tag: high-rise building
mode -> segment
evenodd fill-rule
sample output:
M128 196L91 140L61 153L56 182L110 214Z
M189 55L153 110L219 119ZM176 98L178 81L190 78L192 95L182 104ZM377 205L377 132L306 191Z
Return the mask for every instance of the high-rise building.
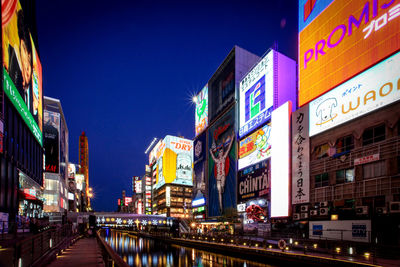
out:
M18 226L23 226L28 217L43 217L43 200L41 187L43 186L43 139L42 135L43 129L43 102L42 69L37 50L37 40L35 14L35 1L6 1L2 7L2 69L3 82L1 82L0 99L0 212L1 221L18 222ZM24 68L20 68L19 61L25 57L30 60ZM20 53L23 48L26 53ZM26 44L22 47L21 43Z
M62 212L68 209L68 167L68 130L60 100L45 96L44 99L44 113L43 128L44 138L45 160L45 168L44 172L45 176L44 189L44 211L49 213L56 212Z
M84 175L85 179L86 188L85 192L87 201L87 209L91 209L89 194L89 154L88 139L84 132L83 131L79 138L79 157L80 173Z

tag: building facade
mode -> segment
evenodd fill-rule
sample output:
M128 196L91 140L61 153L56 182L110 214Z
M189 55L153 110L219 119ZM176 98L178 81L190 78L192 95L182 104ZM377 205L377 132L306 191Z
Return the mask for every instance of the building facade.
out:
M85 187L81 193L82 197L82 206L83 210L90 210L91 208L89 194L90 196L91 192L89 192L90 188L89 183L89 152L88 139L84 131L82 133L79 138L79 156L80 174L84 175Z
M44 211L48 213L57 212L62 212L67 211L69 202L68 199L69 188L68 175L68 136L69 136L66 122L60 100L45 96L44 99L44 137L45 159L45 168L44 173L45 177L44 188L44 196L45 200L44 207Z

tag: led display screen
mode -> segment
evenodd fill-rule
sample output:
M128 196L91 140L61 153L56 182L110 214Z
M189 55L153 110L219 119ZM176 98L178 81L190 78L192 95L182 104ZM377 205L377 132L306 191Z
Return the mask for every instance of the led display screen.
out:
M163 140L159 140L159 141L154 147L150 153L149 156L149 165L151 165L156 161L157 161L159 157L160 157L162 153L164 148L165 148L165 143L164 145Z
M270 166L269 161L265 161L260 163L253 166L251 170L244 172L240 172L238 179L238 203L246 201L250 199L261 197L265 197L269 193L270 183Z
M76 171L76 167L75 164L71 163L69 163L68 166L68 178L73 179L75 178Z
M356 0L352 1L341 0L329 1L321 1L299 0L299 105L301 106L320 96L333 88L394 53L400 49L400 0L382 1Z
M30 33L29 26L24 18L24 14L19 1L3 1L2 6L2 14L3 68L4 91L20 115L41 146L43 145L42 135L43 127L42 123L43 105L42 78L42 67Z
M208 173L208 214L210 217L223 215L227 209L236 209L236 154L237 156L235 140L235 109L233 108L229 111L213 125L209 128L208 141L209 148Z
M271 123L265 125L244 139L240 140L239 145L239 152L238 169L240 170L244 168L262 161L270 157L271 153L271 142L270 138L271 128Z
M400 53L397 53L371 68L311 102L309 105L309 113L310 119L309 124L310 132L310 136L312 136L349 121L353 119L366 114L382 107L397 101L400 99Z
M164 145L161 151L160 156L157 161L157 170L156 189L160 187L165 184L175 184L193 186L192 170L193 160L193 141L173 136L167 135L163 141Z
M44 112L44 139L45 161L45 172L59 173L59 160L60 128L60 114L46 110Z
M289 214L289 197L290 161L290 117L292 108L291 106L291 102L287 102L272 112L272 122L274 125L271 132L271 140L272 144L271 157L271 217L287 217Z
M195 132L196 136L202 132L208 125L208 85L206 85L201 91L194 99L195 105L196 105L195 110Z
M76 188L81 191L83 190L83 185L85 181L85 178L83 174L76 174L75 177L76 184Z
M270 117L273 105L273 88L274 84L273 75L273 49L240 81L239 98L239 136L242 137L266 122Z

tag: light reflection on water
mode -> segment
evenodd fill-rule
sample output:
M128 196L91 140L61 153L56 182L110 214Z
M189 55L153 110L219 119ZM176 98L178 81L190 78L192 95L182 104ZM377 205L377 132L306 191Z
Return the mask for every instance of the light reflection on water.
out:
M196 249L167 244L161 242L125 234L121 234L113 231L107 231L105 238L106 242L121 256L121 258L131 266L200 266L198 267L207 266L236 266L240 267L267 266L272 266L270 265L264 264L218 254L208 252Z

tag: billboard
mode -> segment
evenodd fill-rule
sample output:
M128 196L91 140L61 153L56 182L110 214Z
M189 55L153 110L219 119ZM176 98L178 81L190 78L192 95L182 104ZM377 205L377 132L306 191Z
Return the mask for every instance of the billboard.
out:
M400 49L400 0L384 1L379 1L356 0L352 1L340 0L328 0L312 1L300 0L299 7L299 105L301 106L320 96L333 88L394 53Z
M309 221L309 239L336 240L343 240L359 242L371 242L371 220L345 220L341 221L340 220L336 221Z
M237 195L238 197L237 202L240 203L244 202L250 199L261 197L265 197L269 193L270 183L270 166L269 161L264 161L251 167L249 171L242 171L238 177L238 191Z
M240 83L239 94L239 136L241 137L262 125L270 119L273 106L274 79L273 74L274 74L273 61L273 50L270 50L266 56L244 77Z
M206 141L207 133L205 132L198 136L197 136L193 143L194 143L194 167L193 172L194 170L193 193L193 199L204 198L205 194L206 186L206 159L208 151L206 147Z
M208 85L206 85L194 99L195 105L196 105L195 110L195 134L196 136L202 132L208 125Z
M158 142L151 151L149 155L149 165L151 165L156 161L157 161L159 157L160 157L162 153L164 148L165 148L165 144L164 144L163 140L159 140Z
M397 101L400 99L400 52L399 52L353 78L313 101L309 105L309 112L310 120L309 124L310 132L310 137L361 116Z
M83 186L85 182L85 178L83 174L75 174L76 188L81 191L82 191L84 186Z
M59 138L60 128L60 114L46 110L44 112L44 138L45 160L45 172L59 173L59 146L60 142Z
M193 186L192 170L193 168L193 141L186 139L178 137L167 135L163 141L164 145L160 156L157 161L157 176L155 190L165 184L175 184Z
M308 106L304 106L292 114L292 184L292 204L308 203L310 200L310 149L309 126L308 128L309 120Z
M271 157L271 217L285 217L289 216L289 201L290 197L289 193L290 167L290 124L291 120L290 119L292 107L291 106L291 102L286 102L286 103L272 112L272 122L274 126L271 132L271 140L272 144Z
M43 145L42 135L43 129L42 121L43 107L42 76L42 67L30 33L29 26L25 23L24 14L19 1L6 1L2 5L2 25L3 57L3 71L4 91L26 124L41 146Z
M68 166L68 178L70 179L74 179L76 174L76 165L72 163L69 163Z
M142 181L139 176L135 176L134 178L133 176L133 192L136 194L141 194L142 192Z
M270 157L271 153L271 144L270 139L271 127L271 123L265 125L258 130L247 137L239 141L239 151L238 169L240 170L249 166L255 164L264 160Z
M233 108L229 111L209 128L208 141L209 149L208 172L209 176L208 183L208 214L210 217L223 215L228 209L236 209L236 154L237 156L235 140L235 109Z

